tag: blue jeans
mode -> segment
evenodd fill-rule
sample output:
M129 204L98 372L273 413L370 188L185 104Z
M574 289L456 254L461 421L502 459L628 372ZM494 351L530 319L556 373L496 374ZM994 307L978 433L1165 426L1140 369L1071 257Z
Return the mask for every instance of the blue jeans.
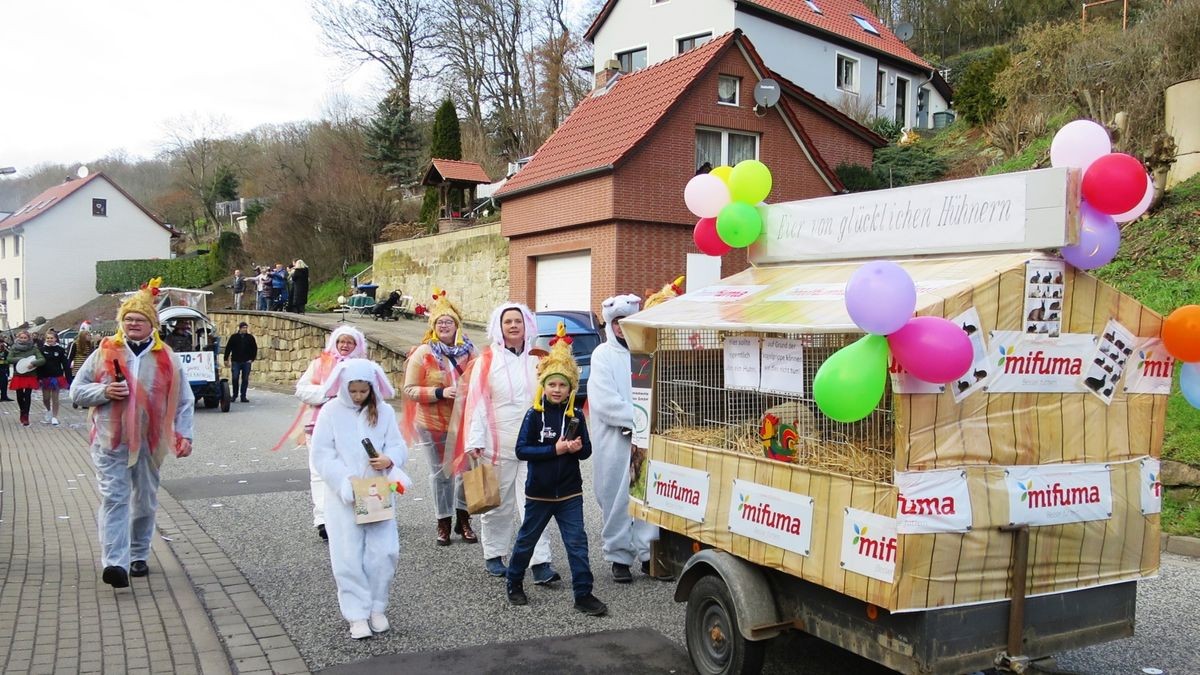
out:
M583 499L581 494L562 501L543 501L526 498L524 520L517 535L506 576L509 584L521 584L537 543L552 517L556 519L567 554L572 577L573 592L576 599L592 594L594 579L589 565L587 536L584 527Z
M259 311L264 311L268 310L269 295L265 292L261 291L257 293L257 300L256 309Z
M128 467L128 449L109 452L92 447L92 459L97 471L97 479L101 500L98 512L98 522L102 552L102 567L118 566L128 569L132 560L148 560L154 528L158 504L157 495L160 480L159 469L154 466L150 453L146 450L141 451L134 466Z
M239 396L239 383L240 385L240 397L244 399L246 396L252 361L246 361L244 362L232 362L231 368L232 388L231 396L235 398Z

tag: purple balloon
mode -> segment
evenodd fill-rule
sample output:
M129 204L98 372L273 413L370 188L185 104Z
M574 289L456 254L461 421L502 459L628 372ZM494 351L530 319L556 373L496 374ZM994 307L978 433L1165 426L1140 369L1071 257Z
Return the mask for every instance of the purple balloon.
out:
M865 264L854 273L846 285L845 294L846 309L857 326L868 333L886 336L902 328L912 316L916 307L916 291L914 282L906 271L898 264L888 261L874 261Z
M1061 248L1060 253L1065 260L1076 268L1087 270L1095 269L1109 263L1115 258L1120 242L1120 232L1113 216L1101 212L1084 201L1081 205L1081 227L1078 244Z

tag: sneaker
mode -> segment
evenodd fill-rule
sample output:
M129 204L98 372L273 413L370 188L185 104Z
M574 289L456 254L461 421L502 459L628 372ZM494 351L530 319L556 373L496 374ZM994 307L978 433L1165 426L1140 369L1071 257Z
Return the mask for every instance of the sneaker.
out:
M507 569L501 557L493 557L485 560L485 568L488 574L494 577L505 577ZM536 571L535 573L535 580L536 578Z
M102 573L102 581L114 588L125 588L129 586L128 574L124 567L117 566L106 566Z
M575 599L574 606L575 609L590 616L604 616L607 612L607 606L593 595L589 594Z
M615 582L620 583L632 583L632 574L629 565L614 562L612 565L612 575Z
M641 561L641 569L642 573L656 580L663 581L673 581L674 577L666 572L658 575L652 574L651 569L650 560Z
M374 612L369 616L368 624L371 631L375 633L382 633L388 631L390 627L389 621L385 615L379 612Z
M535 565L531 568L534 583L538 585L544 585L562 580L561 575L554 570L548 562Z
M510 603L515 606L522 606L528 604L528 599L520 584L509 583L507 586L507 596Z
M51 425L54 426L59 426L60 424L59 420L55 417L51 417Z
M350 638L358 640L369 638L373 635L370 627L368 621L364 620L358 620L356 621L350 621Z
M43 417L42 424L49 424L52 418L52 414L50 411L46 411Z

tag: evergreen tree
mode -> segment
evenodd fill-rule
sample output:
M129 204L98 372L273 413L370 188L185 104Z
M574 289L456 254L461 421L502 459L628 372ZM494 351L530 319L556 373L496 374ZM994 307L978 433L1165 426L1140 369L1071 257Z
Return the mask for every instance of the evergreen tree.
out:
M455 106L451 100L447 99L441 104L436 113L432 131L431 158L462 160L462 151L460 125Z
M412 120L412 109L404 106L398 92L394 89L378 104L376 114L366 125L367 158L375 163L375 170L394 183L399 184L416 178L419 170L420 141Z

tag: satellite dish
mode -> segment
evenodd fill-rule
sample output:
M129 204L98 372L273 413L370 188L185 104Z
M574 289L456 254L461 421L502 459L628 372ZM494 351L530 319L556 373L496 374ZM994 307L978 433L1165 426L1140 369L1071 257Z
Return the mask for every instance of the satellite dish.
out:
M757 105L767 108L771 107L777 104L781 95L781 90L779 85L774 79L763 79L756 84L753 93L753 97Z
M86 165L82 165L77 169L76 173L79 178L85 178L90 174L89 170Z
M909 22L904 22L897 25L895 29L895 35L902 41L908 41L913 37L915 30L913 24Z

